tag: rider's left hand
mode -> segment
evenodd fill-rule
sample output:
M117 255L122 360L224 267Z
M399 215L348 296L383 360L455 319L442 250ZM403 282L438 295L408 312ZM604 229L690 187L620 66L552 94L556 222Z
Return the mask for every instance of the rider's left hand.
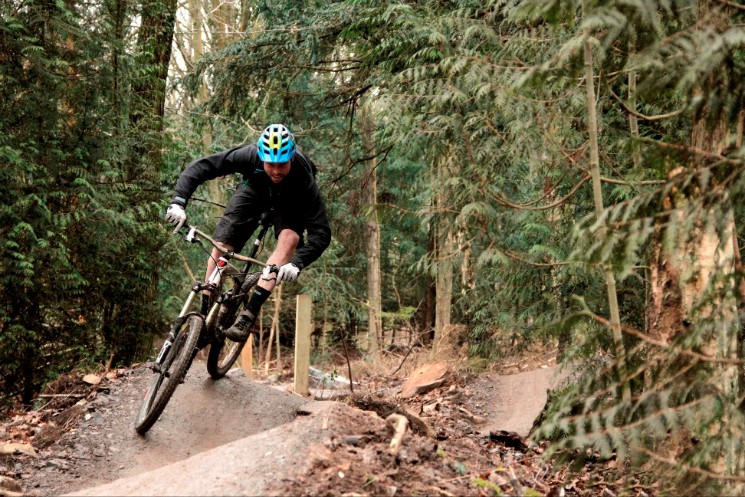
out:
M296 281L301 270L299 267L292 263L288 263L280 266L277 276L277 282L285 281L292 282Z

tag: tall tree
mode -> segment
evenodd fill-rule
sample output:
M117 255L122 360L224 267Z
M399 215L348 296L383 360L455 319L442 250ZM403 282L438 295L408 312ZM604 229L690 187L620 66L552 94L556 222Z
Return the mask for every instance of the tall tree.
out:
M146 131L159 132L163 130L163 117L165 112L166 84L171 57L177 3L176 0L143 0L141 6L141 25L138 32L137 43L137 58L135 62L139 67L139 73L142 77L137 78L133 86L133 99L130 117L132 123Z
M363 177L362 192L366 218L365 225L367 253L367 275L368 343L369 351L374 357L378 354L383 343L381 292L380 250L380 227L378 222L377 203L378 177L378 164L374 152L376 148L373 143L374 123L367 100L360 106L360 122L362 139L367 157L365 173Z

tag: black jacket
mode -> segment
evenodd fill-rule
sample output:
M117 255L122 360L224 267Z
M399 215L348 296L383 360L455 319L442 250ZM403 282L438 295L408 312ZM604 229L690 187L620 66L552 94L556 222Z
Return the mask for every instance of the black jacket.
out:
M241 188L252 188L268 207L272 205L284 220L297 220L307 232L307 242L297 250L291 261L302 269L317 259L329 245L331 238L331 232L324 204L315 181L316 166L299 149L294 157L290 172L280 184L274 184L265 173L255 145L247 145L204 157L189 164L179 177L174 192L173 202L185 206L197 187L208 180L234 173L240 173L243 177Z

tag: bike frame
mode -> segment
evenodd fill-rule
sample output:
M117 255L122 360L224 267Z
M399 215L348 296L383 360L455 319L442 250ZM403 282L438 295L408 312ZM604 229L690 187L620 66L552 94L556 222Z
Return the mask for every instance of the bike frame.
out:
M213 297L219 290L225 269L229 267L231 258L246 263L240 270L236 287L239 293L243 282L253 264L264 268L267 264L254 258L260 249L263 240L270 226L271 216L271 211L262 214L259 221L260 230L253 242L249 256L243 256L234 252L223 249L218 242L194 226L189 225L185 240L191 243L202 244L200 237L207 240L223 254L218 260L215 268L205 284L195 281L177 318L183 318L189 314L195 300L204 290L209 290ZM220 295L217 301L218 305L213 305L204 319L205 325L203 330L213 330L225 298L229 298L234 295ZM155 361L155 365L160 365L168 350L176 338L172 330L166 339Z

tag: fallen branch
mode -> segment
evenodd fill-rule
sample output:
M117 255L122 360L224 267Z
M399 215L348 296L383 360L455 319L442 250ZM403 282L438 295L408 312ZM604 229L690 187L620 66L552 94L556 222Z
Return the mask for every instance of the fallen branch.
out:
M56 398L60 397L73 398L82 398L87 397L88 394L79 394L69 393L67 394L40 394L36 397L43 398Z
M346 332L342 332L342 343L344 350L344 354L346 361L348 370L349 380L349 385L351 394L354 395L353 379L352 374L351 365L347 348L346 339Z
M435 486L430 486L429 488L436 491L437 492L441 495L443 495L447 497L456 497L455 495L445 490Z
M508 470L509 476L509 482L512 487L514 491L514 495L519 497L523 497L525 493L523 488L520 483L515 473L513 468L510 466Z
M394 435L389 446L390 452L395 455L397 454L409 422L407 417L399 414L393 413L386 418L386 422L392 427L394 428Z
M16 492L8 490L2 489L0 489L0 497L23 497L27 495L22 492Z

